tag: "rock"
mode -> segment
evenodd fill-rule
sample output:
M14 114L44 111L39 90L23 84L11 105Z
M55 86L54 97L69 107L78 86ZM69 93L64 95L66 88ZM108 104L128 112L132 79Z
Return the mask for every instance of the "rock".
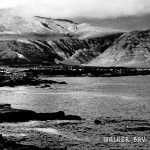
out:
M1 105L0 112L0 122L24 122L32 120L44 121L49 120L81 120L81 117L74 115L64 115L66 114L62 111L55 112L51 113L37 113L33 111L27 110L15 109L11 108L11 105L7 104L1 104L0 107Z
M65 82L58 82L58 84L68 84Z
M64 82L60 82L51 80L41 80L43 79L39 80L39 83L45 83L45 86L49 86L49 84L67 84L67 83L63 81Z
M34 120L38 120L42 121L49 120L64 120L65 118L65 113L62 111L58 111L60 112L48 113L36 113L34 117Z
M41 85L40 88L48 88L52 87L48 84L43 84L45 85Z
M24 122L32 120L34 120L35 116L36 113L33 111L23 110L9 109L11 110L6 111L8 110L4 110L3 113L1 110L0 117L0 122Z
M119 120L108 118L101 118L97 119L93 122L98 125L103 125L113 123L117 123L121 121Z
M80 116L72 115L66 115L65 118L65 120L82 120Z
M34 120L38 120L42 121L49 120L82 120L80 116L74 115L64 115L66 114L62 111L57 111L59 112L49 113L36 113L34 117Z
M12 87L22 85L27 85L34 86L41 85L41 88L45 88L49 87L49 88L51 87L50 84L68 84L65 82L59 82L51 80L46 80L40 79L36 76L38 75L31 72L30 71L29 69L27 72L23 72L11 73L9 75L5 80L5 77L2 81L1 79L0 86L0 87L7 86L8 86Z
M5 109L11 108L11 104L0 104L0 109L2 109L7 108Z
M96 124L102 124L101 120L96 119L94 122Z

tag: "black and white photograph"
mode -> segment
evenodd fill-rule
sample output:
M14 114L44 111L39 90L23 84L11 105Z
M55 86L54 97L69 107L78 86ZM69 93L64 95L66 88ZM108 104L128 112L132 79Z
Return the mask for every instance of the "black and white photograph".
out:
M150 150L150 0L0 0L0 150Z

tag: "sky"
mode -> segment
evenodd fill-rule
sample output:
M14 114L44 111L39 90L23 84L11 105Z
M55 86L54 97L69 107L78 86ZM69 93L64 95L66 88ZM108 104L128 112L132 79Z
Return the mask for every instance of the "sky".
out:
M38 15L41 16L55 18L70 18L79 17L100 18L112 18L125 16L140 15L150 13L150 0L0 0L0 8L8 8L13 7L13 11L12 11L14 15L19 15L27 17Z

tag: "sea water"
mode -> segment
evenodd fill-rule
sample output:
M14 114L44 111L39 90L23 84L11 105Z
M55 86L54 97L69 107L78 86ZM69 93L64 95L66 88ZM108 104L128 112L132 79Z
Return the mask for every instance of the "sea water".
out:
M26 125L27 126L18 124L15 126L11 124L7 124L7 127L18 135L28 135L30 138L25 142L29 143L35 141L36 144L40 142L42 146L43 145L41 141L39 142L38 134L42 134L44 141L43 141L45 146L50 146L52 145L48 142L52 140L55 144L52 146L58 146L62 147L67 145L71 149L80 149L81 147L87 149L94 149L110 147L114 148L119 145L120 148L125 144L126 147L143 146L147 147L145 143L133 143L131 140L131 143L106 143L103 141L103 137L108 136L116 136L116 134L123 136L128 136L132 139L132 136L150 136L146 129L146 131L133 132L125 133L117 129L122 128L129 124L133 127L137 126L141 126L140 122L135 124L130 122L124 123L121 122L117 123L113 123L102 125L95 125L94 120L97 118L109 118L142 120L149 120L150 116L150 76L133 76L131 77L47 77L46 79L58 81L64 81L68 83L65 85L54 84L49 88L43 88L32 86L20 86L12 88L8 87L0 87L0 103L7 103L12 104L12 107L20 109L29 109L38 112L52 112L63 111L67 114L78 115L82 117L83 121L79 122L49 121L35 123L33 122ZM7 135L7 128L5 128L4 134ZM36 135L34 138L31 136ZM6 126L6 124L2 126Z

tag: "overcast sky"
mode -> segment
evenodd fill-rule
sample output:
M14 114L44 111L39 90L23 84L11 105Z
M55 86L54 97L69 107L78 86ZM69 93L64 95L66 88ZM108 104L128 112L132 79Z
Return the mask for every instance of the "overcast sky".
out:
M105 18L122 16L131 15L138 15L146 13L150 13L150 0L0 0L0 8L16 7L13 9L13 13L18 15L23 15L28 17L31 16L38 15L55 18L63 18L84 17L88 17Z

